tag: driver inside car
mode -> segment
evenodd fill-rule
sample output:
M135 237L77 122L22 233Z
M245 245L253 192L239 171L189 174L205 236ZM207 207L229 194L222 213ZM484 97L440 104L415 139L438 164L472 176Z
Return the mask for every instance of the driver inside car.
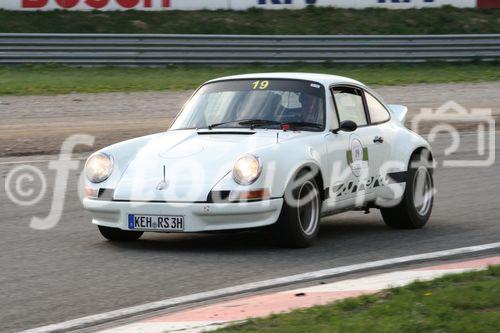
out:
M299 98L301 105L301 117L300 122L315 123L321 123L320 107L318 106L319 99L312 95L302 93Z

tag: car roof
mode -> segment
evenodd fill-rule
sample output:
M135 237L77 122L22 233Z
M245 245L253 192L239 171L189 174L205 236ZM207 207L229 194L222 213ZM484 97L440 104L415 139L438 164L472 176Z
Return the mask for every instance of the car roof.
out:
M213 79L206 83L226 80L247 79L259 79L263 78L268 79L287 79L304 80L317 82L322 84L327 87L334 84L353 84L365 87L365 85L358 81L345 77L333 75L316 73L285 72L277 72L273 73L257 73L238 75L229 76Z

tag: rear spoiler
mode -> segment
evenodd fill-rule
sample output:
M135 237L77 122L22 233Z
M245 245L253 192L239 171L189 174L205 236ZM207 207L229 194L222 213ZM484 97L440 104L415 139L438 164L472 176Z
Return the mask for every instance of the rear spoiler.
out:
M388 105L389 108L393 115L403 124L405 123L406 117L408 112L408 108L406 106L400 105Z

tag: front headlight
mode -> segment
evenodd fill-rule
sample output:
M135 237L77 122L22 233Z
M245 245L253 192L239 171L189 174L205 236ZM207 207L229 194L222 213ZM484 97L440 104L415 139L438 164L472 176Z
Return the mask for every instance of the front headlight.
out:
M88 159L85 165L85 173L88 180L93 183L99 183L105 181L111 174L113 170L113 159L111 155L104 153L100 152L93 155Z
M240 157L236 162L233 168L233 178L235 182L241 185L248 185L253 183L260 175L262 168L262 166L259 158L255 156L250 154L245 155Z

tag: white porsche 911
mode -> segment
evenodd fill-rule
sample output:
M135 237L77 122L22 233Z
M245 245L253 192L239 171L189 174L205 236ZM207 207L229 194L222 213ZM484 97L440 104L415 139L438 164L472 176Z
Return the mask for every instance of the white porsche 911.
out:
M219 78L203 84L185 105L168 131L114 144L91 155L85 165L86 181L84 207L92 213L93 221L105 238L115 241L137 240L145 232L197 232L268 227L279 241L294 247L308 247L318 234L321 217L352 210L380 209L385 223L392 228L422 228L429 219L433 204L433 158L430 145L423 138L404 127L407 107L385 104L377 94L360 82L339 76L298 73L266 73Z

